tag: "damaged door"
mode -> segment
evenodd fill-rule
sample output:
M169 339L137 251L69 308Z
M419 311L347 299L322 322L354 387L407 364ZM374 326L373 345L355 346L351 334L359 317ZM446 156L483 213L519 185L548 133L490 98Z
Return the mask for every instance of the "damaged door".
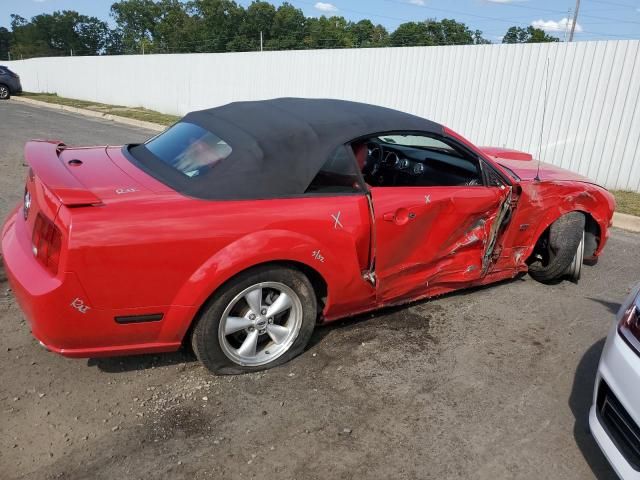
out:
M461 186L441 187L373 187L371 191L375 221L375 271L378 283L378 301L384 303L433 291L441 287L442 291L459 288L484 276L491 266L501 224L509 213L511 188L507 187Z

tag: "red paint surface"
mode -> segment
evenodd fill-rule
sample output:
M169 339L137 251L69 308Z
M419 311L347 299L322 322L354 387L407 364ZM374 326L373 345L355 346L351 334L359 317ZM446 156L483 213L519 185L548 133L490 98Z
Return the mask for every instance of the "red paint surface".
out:
M543 231L562 214L575 210L586 212L599 224L599 245L593 256L599 255L605 243L615 203L610 193L571 173L543 163L539 182L534 180L538 164L519 152L486 148L480 150L448 129L445 133L465 145L507 176L502 163L523 179L509 188L476 186L371 188L374 216L372 219L366 195L320 196L254 201L207 201L184 197L149 176L130 163L117 148L61 149L56 142L30 142L24 151L35 175L25 185L32 197L32 206L25 222L22 205L12 211L2 230L2 248L9 281L36 337L50 349L67 356L95 356L177 350L199 309L221 285L239 272L266 262L290 262L315 270L326 282L328 292L323 317L327 322L369 310L509 278L527 270L526 261ZM38 211L56 223L63 236L60 267L54 276L33 257L31 241L33 223ZM160 322L120 325L113 320L115 316L164 313ZM489 240L498 228L498 212L505 202L512 204L511 220L497 235L497 240L491 252ZM377 285L362 279L375 253ZM71 304L78 299L89 308L83 313ZM340 225L331 216L340 212Z

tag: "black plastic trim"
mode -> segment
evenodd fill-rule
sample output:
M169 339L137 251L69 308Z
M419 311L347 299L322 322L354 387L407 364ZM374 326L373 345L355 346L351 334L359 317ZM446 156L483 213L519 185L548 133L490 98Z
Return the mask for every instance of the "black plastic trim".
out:
M598 390L596 402L596 414L599 421L610 438L625 459L635 471L640 471L640 428L634 421L612 391L605 381L601 380Z
M161 321L163 318L163 313L157 313L155 314L149 314L126 316L116 316L115 319L116 323L123 324L140 323Z

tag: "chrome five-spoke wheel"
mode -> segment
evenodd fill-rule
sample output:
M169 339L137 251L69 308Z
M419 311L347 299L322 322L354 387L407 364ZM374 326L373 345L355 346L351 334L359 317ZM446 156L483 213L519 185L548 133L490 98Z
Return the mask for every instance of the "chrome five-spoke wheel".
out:
M316 292L309 278L301 270L275 265L266 265L252 268L235 276L220 287L205 306L197 319L192 332L191 343L194 351L203 364L213 372L221 374L233 374L256 371L274 367L290 360L302 352L310 339L316 323L318 306Z
M271 362L287 351L296 339L302 323L302 306L298 295L285 284L277 282L262 282L247 288L234 297L225 310L219 325L219 343L225 355L234 362L243 366L259 366Z

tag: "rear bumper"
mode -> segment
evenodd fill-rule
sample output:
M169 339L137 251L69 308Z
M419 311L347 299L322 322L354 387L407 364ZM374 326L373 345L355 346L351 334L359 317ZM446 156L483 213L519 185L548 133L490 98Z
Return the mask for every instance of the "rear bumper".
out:
M3 80L0 80L0 83L2 83L6 84L9 90L12 95L20 94L23 91L20 79L18 79L11 77L4 79L7 77L3 77Z
M164 320L155 323L121 325L115 322L114 317L120 315L148 314L150 310L141 308L110 310L93 308L90 300L74 272L60 272L57 276L53 276L37 262L31 251L31 242L22 217L16 209L9 217L2 229L1 238L4 268L14 295L28 322L34 337L48 350L70 357L92 357L173 351L180 347L182 338L178 338L171 326L191 318L194 313L192 307L155 307L163 310ZM86 309L77 307L86 305Z

